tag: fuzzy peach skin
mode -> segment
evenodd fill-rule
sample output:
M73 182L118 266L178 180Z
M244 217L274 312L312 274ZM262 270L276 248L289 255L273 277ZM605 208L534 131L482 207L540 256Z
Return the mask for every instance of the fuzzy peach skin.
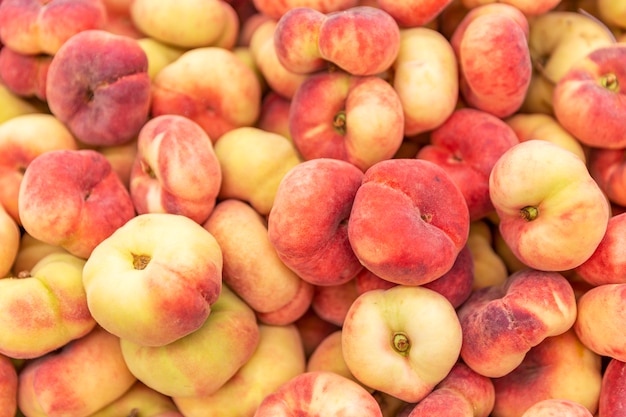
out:
M326 14L314 8L308 7L294 7L283 14L279 19L274 21L272 35L272 40L277 60L289 72L305 75L328 68L329 63L320 56L319 49L319 35L320 29L327 18Z
M0 417L14 417L17 410L17 399L18 373L11 359L6 356L0 355Z
M585 407L575 401L564 399L551 398L539 402L533 405L524 412L521 417L593 417L594 415Z
M266 219L247 203L236 199L227 199L219 202L203 226L208 231L215 237L222 251L223 261L222 280L256 312L272 312L285 306L295 297L299 290L301 279L281 261L269 239Z
M304 73L296 73L291 69L287 69L280 60L277 53L278 44L274 42L276 31L278 25L276 21L272 20L267 20L259 25L252 35L248 49L251 54L255 64L263 79L271 92L278 94L286 98L291 99L302 82L307 78L308 74Z
M587 165L591 175L606 195L610 202L622 206L626 206L626 161L624 157L624 148L613 149L607 148L590 147L588 150L588 161Z
M451 115L458 103L458 64L455 53L448 40L438 31L425 27L402 28L398 55L392 66L393 74L393 79L392 83L401 101L404 114L404 135L410 136L429 131L439 126ZM395 4L402 5L407 3L389 2Z
M602 379L598 410L598 417L602 417L617 416L624 412L626 398L623 394L626 389L626 362L620 361L616 359L610 359L605 368Z
M29 361L22 369L19 376L18 393L18 406L24 415L35 417L78 415L88 416L120 397L136 382L136 378L130 373L123 359L118 338L99 327L95 327L91 332L81 338L67 344L59 350Z
M268 217L268 236L279 257L284 263L304 280L314 285L335 285L347 282L355 276L362 267L352 249L348 237L348 222L354 198L363 177L362 171L348 162L336 159L320 158L302 162L291 169L283 178L278 187L273 205Z
M597 354L626 362L626 338L621 329L621 325L625 312L623 306L623 301L626 296L626 284L603 284L590 289L583 293L578 300L578 315L573 328L583 344Z
M32 236L47 243L60 246L76 256L87 258L96 246L129 220L135 216L135 210L129 193L107 160L101 153L86 149L79 150L58 150L42 153L30 162L21 181L18 197L18 211L23 228Z
M170 45L150 37L143 36L137 39L138 44L145 51L148 61L148 74L151 80L153 80L161 69L168 65L180 57L186 50L181 48Z
M292 141L304 159L331 158L347 161L364 171L376 163L393 157L398 150L404 138L404 115L402 103L397 92L390 83L376 76L356 76L340 71L311 74L300 86L291 100L289 119L289 130Z
M177 59L160 70L153 81L150 113L153 117L165 114L179 114L190 118L203 127L214 143L226 132L237 127L252 126L258 117L261 99L261 84L255 72L240 58L233 51L219 47L202 47L188 50Z
M304 415L321 416L331 415L347 417L382 417L383 415L379 405L375 398L362 386L350 379L329 371L313 371L302 373L286 382L263 400L252 417L286 417L296 415Z
M358 5L360 0L335 0L331 1L327 0L283 0L279 1L271 0L252 0L252 3L259 12L268 16L275 20L279 20L286 13L295 8L303 7L312 9L325 14L332 12L344 10Z
M556 144L576 154L583 162L587 162L587 151L577 139L566 130L562 126L553 115L542 113L517 113L505 119L506 124L512 128L519 142L535 139L545 140Z
M222 180L221 169L210 138L199 125L190 119L179 115L162 115L150 119L140 130L137 141L137 152L130 178L129 191L138 214L153 213L167 213L183 215L199 223L205 222L213 210L220 190Z
M626 43L617 43L610 45L596 48L574 64L570 68L555 86L553 94L553 103L554 113L560 124L586 146L614 149L620 149L626 147L626 128L623 122L623 115L626 111L626 104L624 98L626 94L626 89L623 85L626 78Z
M534 66L532 78L521 110L528 113L541 113L553 115L553 94L556 83L562 78L572 65L597 48L607 46L615 43L615 36L606 26L603 22L595 17L588 4L580 6L578 10L552 10L542 14L533 16L529 20L529 28L528 45ZM591 13L580 13L581 8Z
M471 108L456 109L439 127L430 132L430 142L418 151L416 158L430 161L442 167L449 175L461 191L466 201L472 221L481 219L494 211L489 192L489 177L496 162L507 150L519 143L515 132L501 119L487 112Z
M19 53L8 47L4 47L0 49L0 78L5 85L14 93L22 97L35 98L46 102L46 82L48 69L52 60L52 56L43 54L39 55L30 55Z
M406 285L421 285L439 278L451 269L459 253L466 243L469 231L469 211L463 195L450 176L440 167L432 162L420 159L392 159L377 163L366 171L356 193L347 225L349 241L356 256L364 266L385 280Z
M161 346L175 341L199 329L210 315L212 305L217 299L222 288L222 253L216 239L200 225L185 216L165 213L149 213L134 217L97 246L87 261L83 271L83 281L91 314L100 325L117 336L130 342L150 346Z
M264 216L268 215L273 206L276 195L280 182L287 173L303 161L291 141L278 133L268 132L256 127L240 127L232 130L223 135L213 148L220 163L222 175L222 183L218 196L219 200L234 198L247 202L260 214Z
M330 334L322 340L307 360L306 365L306 371L309 372L323 371L332 372L361 384L352 374L347 365L343 357L342 342L342 331L339 329ZM368 386L366 389L370 390Z
M470 295L472 291L472 287L475 275L473 259L469 248L466 244L461 250L457 256L455 261L450 270L438 278L422 285L425 288L433 290L441 294L456 308L462 305Z
M573 330L570 329L563 334L547 338L538 345L532 348L519 366L505 376L493 379L495 390L495 405L492 413L492 417L508 417L519 416L538 402L553 398L557 398L576 402L586 409L588 413L595 414L598 407L602 376L602 358L584 346L580 341Z
M575 294L568 280L560 273L527 269L511 274L504 283L473 291L469 298L458 310L458 315L463 331L463 343L460 354L464 362L474 371L491 378L497 378L506 375L521 364L529 350L540 343L546 338L564 333L575 323L577 311Z
M151 82L148 72L147 56L135 39L101 30L91 30L78 33L66 41L54 56L48 70L46 85L46 97L51 113L65 123L77 139L86 144L108 146L122 144L134 139L149 116L151 97Z
M78 148L78 144L71 132L59 119L52 115L44 113L30 113L16 116L0 124L0 202L15 221L21 224L18 207L18 195L24 172L32 160L43 153L54 150L74 150ZM43 136L47 140L40 140Z
M610 207L604 194L589 172L584 162L573 153L553 143L542 140L529 140L513 146L501 156L492 169L489 180L489 190L491 199L499 219L499 228L501 235L517 258L530 267L544 270L563 271L577 267L591 256L604 236L610 214Z
M382 9L391 15L402 28L413 28L423 26L436 20L440 15L449 5L453 3L453 0L412 0L399 2L392 0L377 0L375 3Z
M597 9L598 15L607 26L614 28L626 29L626 6L620 2L616 2L607 0L599 0L597 3Z
M578 276L586 282L594 286L606 284L626 284L626 262L620 254L624 253L626 242L625 236L626 228L626 212L613 215L609 220L606 232L600 243L592 255L584 262L575 269Z
M454 308L446 298L435 291L419 286L408 286L398 285L386 290L371 290L360 295L353 303L345 318L342 329L342 351L347 367L357 380L364 385L410 403L418 402L428 395L436 385L444 379L458 360L462 342L461 326Z
M285 137L291 141L292 139L289 130L289 116L291 100L273 91L269 91L264 97L262 101L259 117L255 126L262 130L273 133L279 134Z
M501 3L516 7L526 15L533 16L541 15L550 11L562 2L559 0L542 0L538 1L534 0L506 0ZM496 3L496 0L462 0L463 6L469 9L472 9L487 4Z
M173 414L166 414L170 417L184 417L179 411L171 398L157 391L152 389L139 381L136 381L126 392L115 400L94 413L89 415L89 417L114 417L127 416L129 412L134 413L139 416L152 417L166 417L161 413L175 413Z
M341 327L348 311L350 307L359 294L356 285L356 278L354 278L342 284L322 286L316 285L315 292L311 304L313 310L321 318L331 323Z
M473 262L474 278L472 282L472 289L476 289L493 285L498 285L505 281L509 274L508 268L502 257L495 251L495 237L490 224L485 220L470 222L470 229L467 242L467 246L471 254Z
M335 325L319 317L315 311L310 307L300 318L293 323L296 327L301 337L302 344L304 349L305 356L308 360L310 356L324 339L336 330L340 330L340 326Z
M288 325L294 323L303 316L311 307L312 302L316 286L304 280L300 280L300 284L297 292L293 298L285 305L275 310L267 312L256 312L257 319L261 323L269 325L277 325L275 326Z
M270 395L286 382L305 372L305 358L300 335L295 325L273 326L261 324L259 328L260 337L258 345L254 353L242 367L224 385L211 395L200 397L177 397L173 399L179 410L187 417L229 417L252 416L265 397Z
M211 46L222 36L226 26L226 13L223 0L215 0L203 1L195 0L154 2L143 0L136 0L130 6L130 14L133 24L145 35L167 44L186 49Z
M444 415L450 417L488 417L493 409L495 398L495 393L492 380L475 372L462 362L457 362L446 377L421 401L412 407L410 412L405 417L415 417Z
M96 324L88 309L86 295L82 283L82 271L86 261L67 253L50 253L37 262L30 271L22 271L17 275L0 279L0 285L4 301L0 310L0 353L14 358L27 359L35 358L60 348L72 340L80 338L90 332Z
M490 113L501 118L510 116L520 108L524 101L532 76L532 64L527 41L528 24L521 11L509 5L509 11L501 12L495 8L489 12L469 12L453 34L450 41L455 51L459 65L460 79L459 86L460 93L467 105ZM508 7L503 3L496 3L500 9ZM520 16L514 17L509 14L515 14L514 9Z
M211 314L197 330L171 343L160 346L150 346L140 345L127 339L121 339L122 354L131 372L143 383L159 392L172 397L203 397L213 394L225 384L253 355L259 343L260 337L260 330L253 310L228 287L224 286L219 297L212 306Z
M59 0L43 2L34 0L3 0L0 4L0 40L3 44L17 52L34 55L43 53L54 55L63 44L71 37L77 33L86 30L103 28L107 20L106 8L101 0Z
M357 6L340 11L327 13L326 18L319 29L318 40L319 56L352 75L364 76L381 74L390 69L398 54L400 43L400 29L395 19L381 8L368 6Z
M6 277L11 271L14 263L20 250L21 238L21 231L17 223L6 211L2 205L0 205L0 235L2 238L0 248L0 278Z

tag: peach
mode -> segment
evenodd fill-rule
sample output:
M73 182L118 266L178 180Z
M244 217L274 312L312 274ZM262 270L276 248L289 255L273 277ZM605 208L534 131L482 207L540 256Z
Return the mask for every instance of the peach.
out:
M570 67L566 74L559 80L554 89L553 96L553 105L555 117L563 127L586 146L614 149L620 149L626 146L626 128L622 122L622 116L626 110L623 98L626 93L626 89L621 85L626 75L626 43L616 43L611 45L596 48Z
M354 381L360 383L352 374L347 366L343 357L341 330L337 330L323 339L309 357L306 364L306 371L309 372L323 371L332 372Z
M232 378L236 373L253 355L259 343L260 331L253 310L230 289L225 285L219 297L212 306L212 311L201 327L185 336L167 344L159 346L140 345L128 339L121 339L120 343L123 357L131 372L137 379L158 392L173 397L203 397L213 394Z
M2 237L2 245L0 248L0 279L5 277L10 272L20 250L21 236L21 231L17 223L5 210L1 204L0 206L0 234Z
M525 411L522 415L522 417L593 417L594 415L585 407L575 401L552 398L550 399L546 399L534 404Z
M268 16L275 20L279 20L281 17L292 9L300 7L310 8L325 14L331 12L343 10L356 6L359 2L359 0L335 0L331 1L325 0L283 0L279 1L271 0L251 0L254 6L259 12Z
M305 356L307 360L314 351L325 338L335 331L340 329L340 327L323 319L317 314L313 308L309 308L294 324L298 329L304 349Z
M354 198L363 177L362 171L348 162L336 159L320 158L302 162L291 169L283 178L278 187L273 205L268 217L268 236L280 259L304 280L314 285L337 285L347 282L355 276L362 267L352 249L348 237L348 223Z
M47 243L60 246L76 256L87 258L96 246L121 226L136 215L129 193L105 157L96 151L84 149L85 150L58 150L42 153L30 162L21 182L18 197L18 208L22 226L32 236Z
M495 3L498 7L482 13L479 7L468 13L453 34L450 42L454 49L459 63L460 84L459 85L460 93L467 105L490 113L501 118L507 117L518 111L524 101L532 77L532 64L527 41L528 23L521 11L503 3ZM504 12L499 9L509 9Z
M276 326L261 324L259 328L260 337L258 345L254 353L242 367L220 388L212 394L202 397L177 397L173 400L185 417L227 417L252 416L264 398L280 388L282 384L305 372L305 359L301 340L296 325Z
M0 353L14 358L27 359L38 357L62 347L66 344L89 333L96 324L88 309L86 295L82 283L82 272L85 260L67 253L52 253L40 259L30 271L21 271L18 275L0 279L4 302L0 311Z
M605 367L602 378L601 388L599 396L598 415L600 417L619 416L625 408L625 398L623 394L626 387L626 362L620 361L616 359L610 359Z
M256 312L271 312L286 306L299 292L301 279L280 260L269 239L265 218L245 202L235 199L227 199L219 202L203 226L207 230L215 237L222 251L223 261L222 280Z
M377 76L356 76L340 71L311 74L300 86L291 100L289 118L289 130L292 141L304 159L331 158L347 161L364 171L376 163L391 158L399 148L404 136L404 116L402 104L398 94L391 84Z
M220 165L214 150L212 141L202 127L190 119L179 115L161 115L153 118L146 122L139 132L137 142L137 152L130 176L129 190L135 208L138 214L153 213L167 213L183 215L199 223L205 222L213 210L220 190L222 178Z
M30 55L19 53L8 47L4 47L0 49L0 77L5 85L14 93L23 97L33 97L46 102L46 83L48 70L53 56L44 54L38 55Z
M161 393L148 387L139 381L136 381L126 392L112 402L90 415L88 417L112 417L129 416L136 412L136 416L157 417L166 417L161 413L174 413L167 416L172 417L184 417L178 410L172 399Z
M581 143L560 124L553 115L541 113L517 113L505 119L506 124L512 128L517 137L520 142L536 139L550 141L576 154L583 162L587 162L586 152Z
M463 195L450 176L438 165L422 159L392 159L377 163L366 171L361 184L355 194L347 228L350 243L355 255L364 266L385 280L406 285L421 285L439 278L451 269L459 253L466 244L469 231L469 211Z
M472 221L481 219L495 211L489 192L489 177L496 162L505 152L519 142L512 128L499 118L487 112L471 108L462 108L456 110L438 127L430 133L430 143L420 149L415 158L431 161L444 169L460 189L466 201Z
M14 261L12 269L12 273L16 276L25 271L31 271L35 264L48 255L54 253L69 253L64 249L57 245L52 245L34 238L24 231L19 242L19 248Z
M499 228L501 235L517 258L530 267L543 270L564 271L577 267L589 258L597 247L605 233L610 213L608 201L598 185L591 176L585 163L573 153L551 142L536 139L521 142L505 152L494 165L489 178L489 190L491 199L500 221Z
M17 410L17 398L18 374L15 366L10 358L6 356L0 355L0 417L15 417Z
M179 114L188 117L204 128L214 144L226 132L235 128L253 125L258 117L261 99L261 84L254 70L232 51L219 47L202 47L188 50L177 59L160 70L153 81L151 112L153 117L165 114Z
M148 74L151 80L155 80L154 79L161 69L178 59L186 50L182 48L177 47L164 43L153 38L144 36L137 39L138 44L144 51L147 57L148 63Z
M402 28L411 28L423 26L436 20L443 11L454 2L451 0L413 0L400 2L392 0L377 0L376 4L392 16Z
M577 311L575 295L571 285L565 277L559 273L527 269L511 274L504 283L475 290L468 299L457 311L463 331L463 342L460 355L464 362L474 371L491 378L497 378L506 375L522 363L528 351L548 337L564 333L575 323Z
M624 157L624 148L613 149L607 148L590 147L588 150L588 161L587 165L591 175L606 195L610 202L622 206L626 205L626 165Z
M148 63L146 54L135 39L101 30L87 30L74 35L64 43L54 56L50 64L46 81L46 98L51 112L65 124L78 140L89 145L118 145L133 140L149 116L151 96L151 82L148 72Z
M211 314L211 306L218 299L222 286L222 253L216 239L199 224L184 216L166 213L151 213L136 216L120 227L96 247L84 266L83 281L91 314L100 325L117 336L130 342L150 346L161 346L175 341L199 329Z
M424 287L436 291L442 295L456 308L462 305L471 294L474 280L474 264L472 255L468 246L466 245L461 250L457 256L455 261L450 270L438 278L422 285Z
M170 1L153 2L142 0L132 1L130 8L130 14L134 25L145 35L167 44L186 49L211 46L221 37L226 25L226 9L222 0L212 0L206 1L188 0L180 2Z
M277 53L277 49L280 44L274 42L277 25L277 22L273 20L268 20L259 25L252 35L250 41L249 49L255 64L267 85L271 91L285 98L291 99L299 87L307 77L307 74L297 73L291 69L287 69L283 63L281 62Z
M393 287L400 284L398 284L385 280L366 268L363 268L354 278L357 291L359 295L370 290L377 289L388 289Z
M76 34L85 30L100 29L105 25L107 18L106 8L101 0L67 0L42 2L34 0L3 0L0 6L0 41L5 45L20 53L36 55L41 53L54 55L67 40Z
M494 385L491 379L475 372L462 362L457 362L446 377L423 399L412 407L406 417L415 417L441 415L460 417L487 417L491 415L495 400L495 394Z
M398 285L386 290L370 290L360 295L353 303L344 321L342 329L342 351L345 362L352 375L363 385L390 395L404 401L414 403L424 399L448 374L458 359L463 337L460 324L455 309L445 297L435 291L419 286Z
M623 308L623 300L626 295L626 284L619 284L605 284L594 287L584 292L578 299L577 307L578 313L574 327L575 332L585 346L597 354L622 361L626 361L625 337L620 325L626 312Z
M257 318L260 323L277 326L288 325L294 323L299 319L310 309L314 295L315 286L312 284L304 280L300 280L300 285L296 294L287 304L273 311L265 312L256 312Z
M620 2L616 2L607 0L599 0L597 3L597 10L599 18L608 26L612 28L626 29L626 6Z
M359 294L356 285L356 280L352 279L344 283L333 285L316 286L314 295L311 304L312 308L321 319L341 327L348 311L350 307Z
M375 398L362 386L350 379L329 371L313 371L302 373L290 379L269 395L265 397L252 417L284 417L296 415L333 415L347 417L382 417L383 415L379 405Z
M52 115L44 113L29 113L16 116L0 124L0 202L15 221L21 224L18 206L19 189L26 169L33 159L46 152L54 150L76 150L79 146L74 137L64 124ZM47 140L40 140L43 136Z
M625 243L624 234L626 230L626 213L621 213L612 216L609 220L605 234L593 254L584 262L575 269L576 272L584 281L593 285L614 284L626 283L626 264L619 254L623 253Z
M561 0L543 0L539 1L527 0L506 0L501 2L502 3L516 7L526 15L533 16L541 15L548 12L557 7L561 2ZM462 0L462 3L466 8L471 9L482 6L482 5L496 3L496 0Z
M130 189L130 179L134 163L137 156L137 140L135 139L129 142L119 145L95 147L94 149L104 155L111 165L112 168L116 173L126 188Z
M256 124L258 128L265 131L282 135L292 141L291 135L289 131L289 116L291 100L273 91L269 91L264 97L262 101L259 117Z
M563 334L547 338L529 351L524 359L516 368L506 375L493 379L495 390L495 405L492 413L492 417L507 417L520 416L535 404L548 399L556 398L576 402L586 409L588 413L593 414L597 411L602 377L601 357L584 346L577 337L573 330L571 328Z
M45 112L44 106L20 96L14 93L0 80L0 122L5 122L19 115Z
M136 382L136 378L129 372L122 355L118 338L99 327L95 327L91 332L81 338L67 344L57 351L52 352L28 362L22 369L19 375L18 394L18 407L26 416L77 415L90 415L120 397Z
M215 145L214 150L219 161L222 174L222 182L218 196L219 200L234 198L247 202L261 215L268 215L273 206L276 195L280 182L289 171L301 163L302 159L290 140L279 134L265 131L255 127L240 127L225 133Z
M448 40L438 31L424 27L402 28L398 55L392 67L393 75L393 86L399 96L404 113L404 134L409 137L437 128L452 114L458 104L458 64L455 53ZM407 3L389 2L394 4L403 5Z
M472 285L472 289L476 289L500 284L506 280L509 274L508 266L495 249L495 237L490 225L485 219L474 221L470 223L470 228L467 242L467 246L471 254L473 262L474 278Z

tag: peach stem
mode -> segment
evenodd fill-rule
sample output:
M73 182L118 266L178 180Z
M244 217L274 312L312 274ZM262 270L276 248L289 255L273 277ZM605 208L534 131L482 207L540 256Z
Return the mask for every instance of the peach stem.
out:
M393 346L396 351L404 356L408 355L410 348L410 341L406 334L400 332L396 332L398 333L394 333L392 341L393 342Z
M346 115L344 111L339 111L335 116L333 120L333 127L336 132L342 135L345 135L346 131Z
M142 270L146 268L151 259L149 256L145 255L139 255L133 254L133 267L137 270Z
M600 82L601 86L611 91L615 92L619 90L619 82L616 75L612 73L610 73L601 77Z
M532 206L526 206L520 210L521 215L524 220L528 221L532 221L536 219L539 213L537 208Z

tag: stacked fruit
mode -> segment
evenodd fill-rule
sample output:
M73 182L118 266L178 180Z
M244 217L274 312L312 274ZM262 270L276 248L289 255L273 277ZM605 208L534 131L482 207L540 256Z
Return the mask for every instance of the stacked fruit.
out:
M626 243L626 96L622 83L626 73L626 1L600 0L402 0L174 0L0 0L0 331L0 417L32 417L383 416L387 417L460 416L466 417L622 416L626 407L626 263L623 254Z

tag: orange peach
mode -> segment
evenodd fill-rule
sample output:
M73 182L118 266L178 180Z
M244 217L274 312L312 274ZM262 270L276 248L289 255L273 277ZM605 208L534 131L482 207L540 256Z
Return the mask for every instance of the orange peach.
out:
M191 118L205 130L214 143L225 133L237 127L254 125L259 113L261 98L261 84L255 72L240 58L233 51L219 47L201 47L186 51L179 58L162 68L153 80L151 111L153 117L165 114L179 114Z
M516 368L506 375L493 379L495 390L495 405L492 413L492 417L509 417L520 416L534 405L542 401L554 398L576 402L591 415L597 412L601 386L602 374L602 358L584 346L577 337L573 330L570 329L563 334L547 338L529 351L524 359Z
M504 283L475 290L459 309L458 314L463 331L463 343L460 354L462 359L472 370L488 377L496 378L506 375L522 363L528 351L548 337L564 333L575 323L577 310L575 295L571 285L565 277L559 273L527 269L511 274Z
M6 121L0 125L0 202L15 221L21 224L18 206L19 189L26 169L33 159L46 152L54 150L76 150L79 146L73 135L61 121L52 115L44 113L29 113L16 116ZM47 140L40 140L43 136Z
M218 299L222 286L222 253L216 239L199 224L184 216L165 213L151 213L135 216L98 245L87 260L83 270L83 282L90 311L95 320L108 331L127 341L148 346L161 346L175 341L199 329L211 314L211 306Z
M398 94L391 84L377 76L355 76L343 71L334 71L310 75L299 87L291 100L289 118L289 130L291 139L301 155L306 160L318 158L333 158L349 162L364 171L376 163L391 158L398 150L404 138L404 115L402 103Z
M376 164L366 171L355 195L347 225L349 240L355 255L364 266L385 280L406 285L421 285L439 278L451 269L466 243L469 231L469 212L465 198L450 176L439 166L432 162L421 159L390 159Z
M207 230L215 237L221 249L223 258L222 280L256 312L271 312L286 306L299 292L301 279L281 261L269 240L265 218L245 202L235 199L227 199L219 202L203 226Z
M27 232L35 238L50 244L61 246L71 253L82 258L87 258L96 246L121 226L136 215L129 193L103 154L90 150L82 150L61 150L49 151L41 154L31 161L21 181L18 198L18 210L22 225Z
M90 415L120 397L136 382L136 378L131 374L122 356L119 339L97 326L85 336L67 344L57 351L52 352L28 362L20 371L18 389L18 407L26 416L75 415Z
M236 373L253 355L259 343L260 337L260 330L253 310L228 287L224 286L219 297L212 306L212 311L201 327L185 336L167 344L159 346L140 345L127 339L121 339L120 343L123 357L131 372L143 383L161 393L173 397L204 397L216 392L233 377Z
M34 0L5 0L0 3L0 41L5 45L20 53L36 55L42 53L54 55L65 42L74 35L85 30L100 29L105 25L107 18L107 13L104 3L100 0L72 0L43 2Z
M167 213L183 215L199 223L205 222L214 208L222 181L221 168L213 147L212 141L202 127L190 119L179 115L161 115L153 118L144 124L139 132L137 142L137 154L131 171L129 189L134 206L138 214L153 213Z
M50 64L46 81L46 99L51 112L65 124L78 140L86 144L107 146L122 144L134 139L149 116L151 96L151 82L148 72L148 63L146 54L135 39L101 30L87 30L74 35L64 43L54 56Z
M354 197L363 177L362 171L348 162L336 159L320 158L302 162L291 169L283 178L279 185L272 208L268 217L268 235L281 260L304 280L314 285L335 285L349 282L362 267L352 249L348 237L348 222Z

